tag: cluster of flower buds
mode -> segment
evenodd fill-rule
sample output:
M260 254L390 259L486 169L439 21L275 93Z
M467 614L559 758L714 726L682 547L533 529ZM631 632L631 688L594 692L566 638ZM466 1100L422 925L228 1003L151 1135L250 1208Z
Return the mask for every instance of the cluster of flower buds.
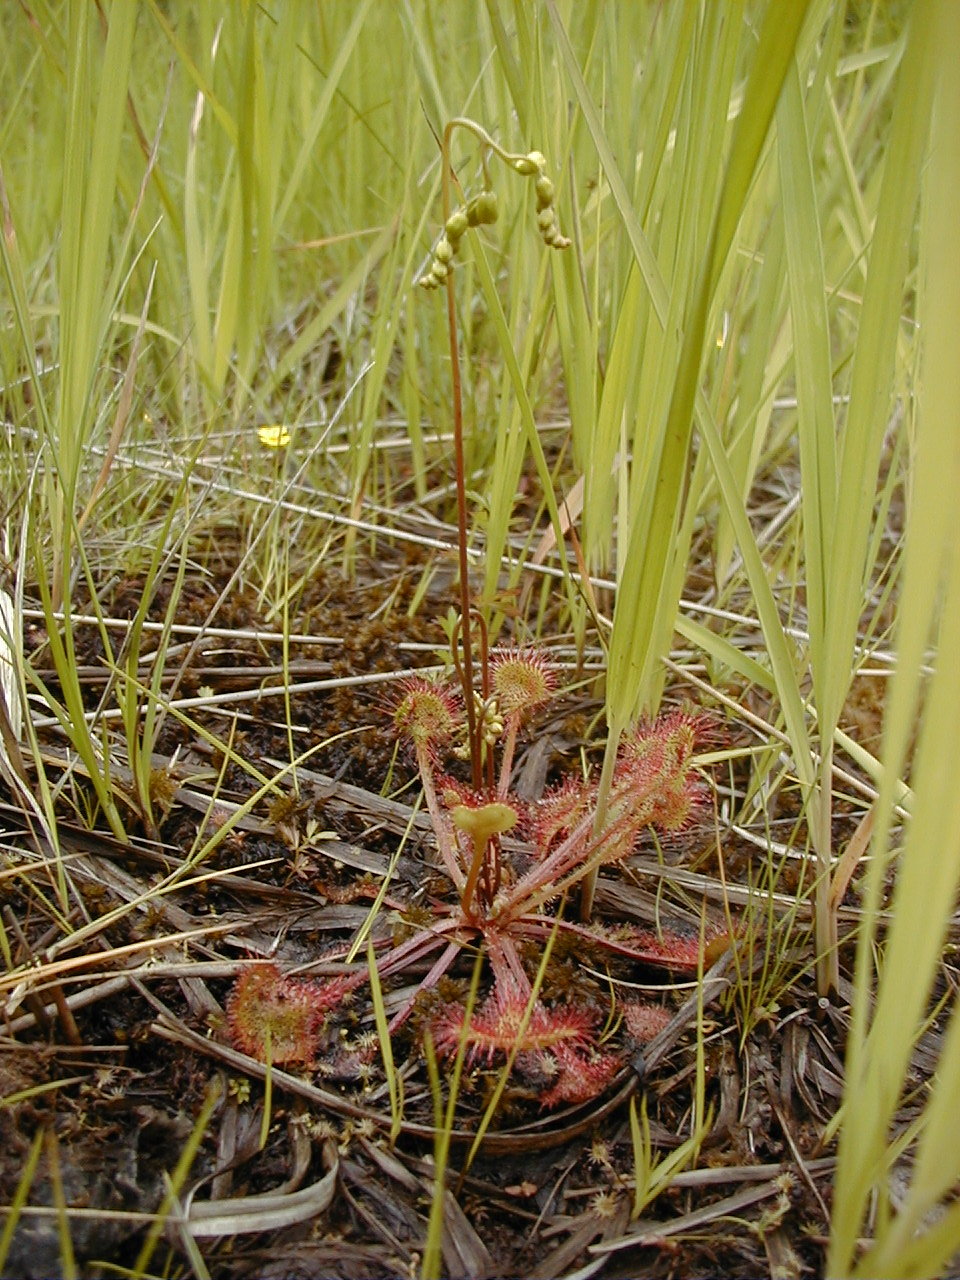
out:
M447 219L442 236L437 244L429 267L417 282L423 287L431 290L437 288L447 279L461 240L468 228L494 222L497 217L497 205L495 193L490 190L483 190L465 205L459 208ZM521 176L534 178L535 182L538 230L547 246L557 249L567 248L572 242L561 233L555 208L555 185L546 173L546 159L536 150L523 155L511 155L497 150L499 155Z
M572 241L561 233L554 206L555 186L546 173L546 159L540 152L535 151L514 160L513 167L520 175L534 177L537 203L537 217L538 227L542 238L549 248L562 249L568 248Z
M443 234L436 246L429 269L420 277L418 284L427 289L437 289L445 280L453 265L453 261L463 236L469 228L492 223L498 219L497 195L491 190L483 190L465 205L454 211L446 222Z
M499 741L504 729L504 720L496 696L485 699L475 690L473 695L474 713L481 739L487 747L492 747ZM459 758L470 759L471 744L467 741L463 746L455 751Z

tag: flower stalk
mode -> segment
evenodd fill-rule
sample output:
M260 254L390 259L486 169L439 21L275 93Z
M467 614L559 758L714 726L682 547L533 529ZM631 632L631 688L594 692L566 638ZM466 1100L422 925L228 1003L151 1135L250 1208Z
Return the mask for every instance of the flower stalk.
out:
M547 246L558 249L566 248L572 242L560 233L554 206L555 188L546 171L546 160L540 152L513 153L500 146L478 123L466 117L455 117L446 124L441 141L441 182L444 229L434 251L431 264L418 283L428 291L445 283L450 356L458 541L458 562L460 609L461 670L467 721L467 731L474 787L479 790L483 781L483 747L481 726L474 702L472 623L474 610L471 604L467 547L468 530L461 378L453 263L466 230L495 222L498 215L496 194L487 186L455 211L452 206L452 187L456 179L451 162L451 143L454 131L463 128L481 144L485 181L487 177L487 154L493 154L518 175L535 179L538 230ZM486 687L485 659L482 654L483 682Z

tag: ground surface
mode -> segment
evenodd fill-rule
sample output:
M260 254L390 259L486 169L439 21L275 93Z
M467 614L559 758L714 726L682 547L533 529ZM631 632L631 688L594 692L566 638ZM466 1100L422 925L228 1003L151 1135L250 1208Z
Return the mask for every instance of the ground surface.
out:
M472 965L459 962L394 1039L392 1051L405 1096L395 1126L382 1058L373 1052L375 1016L367 987L332 1013L313 1064L267 1068L230 1039L226 1010L237 973L266 958L310 981L364 967L364 955L346 964L347 943L364 924L402 840L372 936L400 938L430 895L444 892L425 817L414 810L415 774L389 733L389 686L372 683L292 693L288 728L281 696L282 645L249 633L268 632L254 595L233 589L210 618L222 582L187 583L176 622L224 629L190 647L186 634L169 655L170 693L219 701L189 708L189 724L168 716L154 758L156 827L128 812L133 838L125 844L65 820L62 833L73 946L44 951L65 929L57 921L53 872L40 865L21 810L8 799L3 806L7 871L0 883L11 959L43 958L47 979L34 990L9 993L0 1056L0 1199L12 1202L37 1132L47 1133L7 1263L10 1276L38 1277L61 1273L63 1244L57 1196L69 1206L69 1234L80 1275L108 1275L137 1263L150 1224L165 1218L147 1272L197 1273L197 1249L210 1276L417 1276L433 1191L434 1105L419 1028L439 1001L464 997ZM725 924L725 901L744 934L704 978L699 1015L696 978L568 944L548 978L609 1011L612 986L639 991L670 1014L666 1027L646 1046L610 1027L622 1063L598 1098L545 1111L530 1080L509 1081L478 1151L471 1144L502 1064L475 1063L464 1075L453 1125L443 1239L443 1272L452 1276L819 1275L828 1225L832 1148L822 1135L841 1094L845 1019L843 998L817 1003L809 975L808 916L791 901L789 867L771 894L749 895L764 880L757 848L710 819L668 853L651 845L602 878L597 902L602 920L690 931ZM292 684L385 674L435 662L447 601L438 597L407 617L423 565L391 551L347 581L333 570L304 595L290 631L331 642L290 645ZM529 794L600 756L595 692L583 685L562 696L520 751L516 773ZM696 1100L698 1015L702 1016L706 1118L699 1158L633 1218L640 1115L649 1118L651 1178L688 1135ZM258 784L242 759L272 776L290 757L323 744L275 793L232 822ZM78 634L91 707L101 697L106 677L97 631L83 627ZM383 984L387 1013L397 1009L426 973L426 962ZM114 585L105 613L128 618L139 601L139 583ZM54 735L46 744L50 773L68 764ZM66 784L71 804L83 804L84 780L75 769ZM224 823L229 831L199 864L194 853ZM217 1099L203 1134L194 1125L213 1088ZM187 1170L174 1171L193 1134L198 1148ZM38 627L29 638L42 671L45 637ZM175 1211L165 1199L172 1175L181 1190Z

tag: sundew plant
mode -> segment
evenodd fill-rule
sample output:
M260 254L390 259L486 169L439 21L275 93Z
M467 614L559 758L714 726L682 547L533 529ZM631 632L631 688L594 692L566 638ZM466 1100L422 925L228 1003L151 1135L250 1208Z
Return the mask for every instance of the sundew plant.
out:
M499 0L462 4L26 0L0 8L0 989L4 1022L0 1058L0 1261L65 1274L254 1274L279 1258L294 1272L323 1274L335 1239L358 1274L663 1274L670 1256L681 1271L931 1277L953 1269L960 1249L957 970L960 802L951 764L960 705L960 553L952 497L960 488L960 268L952 237L960 195L960 7L952 0Z

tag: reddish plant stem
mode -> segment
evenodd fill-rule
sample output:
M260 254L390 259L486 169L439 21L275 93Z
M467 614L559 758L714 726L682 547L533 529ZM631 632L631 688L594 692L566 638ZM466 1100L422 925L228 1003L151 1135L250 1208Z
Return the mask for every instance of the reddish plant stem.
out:
M479 610L474 608L473 612L477 625L480 639L479 646L479 653L481 673L481 697L485 707L490 697L489 637L486 622ZM492 751L484 751L484 744L482 740L483 724L478 726L478 748L482 759L486 760L486 783L488 791L492 794L494 786L494 760Z
M536 863L498 898L496 905L496 918L501 927L507 927L518 918L533 912L543 904L583 882L587 876L595 876L602 864L622 858L623 851L617 852L617 837L634 825L636 819L628 810L604 827L599 834L595 834L595 814L589 813L575 826L560 844L541 861Z
M433 990L437 982L447 971L461 950L461 944L456 941L450 941L443 952L420 983L414 992L394 1016L387 1028L392 1035L409 1016L412 1011L418 995L423 990Z
M487 843L486 839L480 840L474 839L473 844L473 852L466 882L461 893L461 907L465 920L471 923L475 923L476 917L471 906L483 864Z
M378 962L378 969L381 977L391 976L402 971L422 959L441 946L456 945L461 948L472 935L461 920L450 917L419 931L404 941L389 948Z
M687 939L679 939L682 945L689 945L689 954L683 954L679 947L672 953L665 950L632 945L613 937L596 934L586 925L551 915L531 914L517 917L512 922L514 928L523 931L525 936L540 936L547 938L555 931L565 932L601 946L609 952L629 958L639 963L684 973L696 973L701 963L699 935L693 934L687 944ZM734 939L729 932L704 937L702 964L707 969L731 946Z
M462 388L459 359L454 274L451 270L446 277L447 308L451 371L455 473L457 504L459 580L463 658L462 670L474 788L478 790L482 787L482 767L481 746L478 740L477 716L473 702L473 670L471 609L467 547L467 508L463 435ZM442 143L442 201L444 225L451 215L450 185L451 181L450 151L452 121L444 131Z
M462 890L464 878L457 860L457 844L448 820L442 812L436 793L433 774L433 764L427 748L419 744L416 750L418 766L423 793L437 841L438 849L448 874L458 891Z
M512 987L527 1000L532 993L532 988L513 939L508 935L493 927L488 927L483 931L487 949L487 955L493 972L495 985L499 985L505 989Z
M514 756L520 724L520 713L513 713L506 718L501 754L500 774L497 792L498 799L503 800L508 796Z

